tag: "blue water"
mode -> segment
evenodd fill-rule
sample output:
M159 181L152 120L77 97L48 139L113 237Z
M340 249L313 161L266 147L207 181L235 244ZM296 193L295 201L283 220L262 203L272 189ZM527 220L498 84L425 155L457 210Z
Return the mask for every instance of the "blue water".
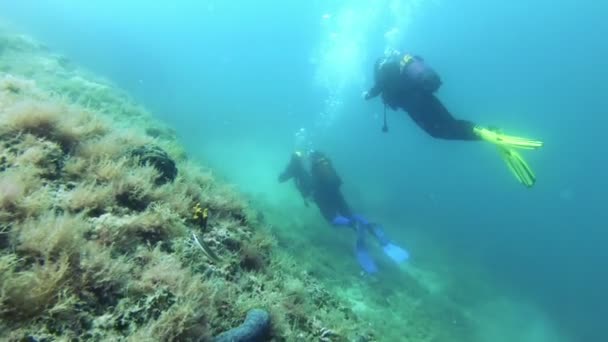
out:
M604 320L608 315L608 248L605 194L608 189L605 132L607 126L608 34L608 3L600 1L541 0L435 1L174 1L170 2L132 1L25 0L0 2L1 17L88 68L113 80L174 128L192 155L212 166L242 190L278 205L287 191L275 181L293 146L294 133L304 126L315 147L328 152L343 175L346 196L355 206L387 221L402 222L402 227L388 228L394 236L413 225L458 254L477 260L505 287L540 306L575 341L603 341ZM403 113L389 113L390 134L380 133L382 106L380 101L363 102L359 94L372 84L372 63L388 45L408 50L424 57L441 75L444 83L438 95L455 115L486 125L497 125L514 134L540 138L547 144L539 151L524 154L538 175L538 184L530 191L515 183L493 149L485 144L438 141L427 136Z

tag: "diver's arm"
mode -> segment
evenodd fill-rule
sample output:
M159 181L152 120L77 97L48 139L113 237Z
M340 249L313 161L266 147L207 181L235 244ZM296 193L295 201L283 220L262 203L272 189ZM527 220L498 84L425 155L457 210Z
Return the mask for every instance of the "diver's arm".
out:
M290 179L294 176L292 171L291 162L279 176L278 179L279 183L282 183Z
M371 89L364 93L364 99L367 100L377 97L381 92L382 94L382 87L381 87L377 84L375 84Z
M297 176L298 175L298 171L300 164L300 155L298 152L294 152L285 168L279 176L278 179L279 182L282 183L288 180Z
M288 172L284 172L280 174L278 178L279 183L282 183L292 178L294 176L290 173Z

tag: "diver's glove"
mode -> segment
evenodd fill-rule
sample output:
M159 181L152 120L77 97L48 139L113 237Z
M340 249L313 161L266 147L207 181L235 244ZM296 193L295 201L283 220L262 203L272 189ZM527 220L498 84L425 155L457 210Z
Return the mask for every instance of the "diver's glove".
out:
M496 145L499 151L501 156L517 180L525 186L529 188L535 184L536 180L535 174L526 162L515 149L526 149L531 150L540 148L544 144L542 141L507 135L503 134L497 130L488 129L476 125L473 130L476 135L482 140L487 141Z

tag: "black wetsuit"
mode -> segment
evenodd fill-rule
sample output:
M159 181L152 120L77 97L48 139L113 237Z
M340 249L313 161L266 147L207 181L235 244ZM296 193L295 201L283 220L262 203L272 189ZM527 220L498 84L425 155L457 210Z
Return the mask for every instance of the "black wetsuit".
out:
M352 218L352 213L340 190L341 180L333 168L329 159L319 152L313 152L310 157L311 161L310 174L306 169L300 154L294 153L288 165L279 177L279 181L283 182L293 178L297 188L306 201L310 195L324 217L330 224L338 216L343 216L348 218Z
M375 85L367 92L366 99L370 99L382 94L384 104L395 110L399 108L405 110L418 126L435 138L454 140L480 140L473 130L475 124L469 121L456 119L451 114L433 93L436 89L425 89L425 82L435 83L437 89L441 83L438 77L431 69L425 70L421 57L413 57L413 61L422 66L422 71L415 75L419 79L413 80L411 75L400 64L405 55L399 55L379 60L374 67L375 77Z
M335 171L329 159L320 152L316 152L311 155L311 176L313 187L313 197L316 204L327 221L331 223L335 217L339 215L348 218L352 218L352 213L341 192L340 188L342 181Z

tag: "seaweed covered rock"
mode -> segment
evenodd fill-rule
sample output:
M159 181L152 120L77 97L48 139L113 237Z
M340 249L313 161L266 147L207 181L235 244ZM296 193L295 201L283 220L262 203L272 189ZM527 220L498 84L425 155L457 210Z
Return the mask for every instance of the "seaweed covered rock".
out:
M140 164L145 165L147 164L152 166L161 174L156 180L156 185L161 185L172 181L176 178L178 170L175 165L175 163L165 151L157 146L149 145L145 145L132 149L130 152L131 156L138 157L140 161Z
M331 335L331 341L346 341L368 329L334 302L315 280L301 274L294 261L274 248L276 244L266 225L259 222L242 196L230 187L214 180L209 171L182 158L174 139L150 136L151 116L111 86L99 87L77 68L66 69L52 57L32 44L12 48L11 43L0 57L0 65L10 65L11 75L0 72L0 298L0 341L89 341L209 341L225 332L238 336L265 336L274 341L310 341L324 339ZM199 223L189 220L196 205L208 211L208 227L201 234ZM252 312L243 326L243 315ZM265 308L265 314L251 308ZM38 67L43 60L48 69Z

